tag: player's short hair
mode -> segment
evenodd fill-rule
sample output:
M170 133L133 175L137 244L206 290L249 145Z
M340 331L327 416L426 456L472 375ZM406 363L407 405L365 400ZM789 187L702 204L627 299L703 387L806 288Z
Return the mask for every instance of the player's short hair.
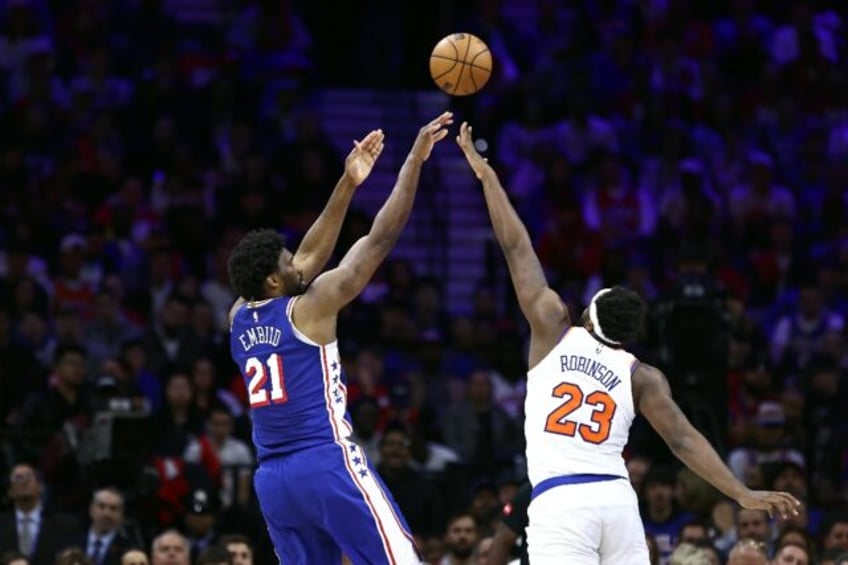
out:
M619 343L626 343L632 341L639 336L643 328L647 308L643 299L635 292L620 286L614 286L607 292L597 298L596 303L598 321L606 337Z
M277 271L280 254L285 247L286 241L282 235L270 229L259 229L247 233L238 243L231 252L228 262L228 271L231 284L237 295L247 300L259 300L265 298L265 278Z

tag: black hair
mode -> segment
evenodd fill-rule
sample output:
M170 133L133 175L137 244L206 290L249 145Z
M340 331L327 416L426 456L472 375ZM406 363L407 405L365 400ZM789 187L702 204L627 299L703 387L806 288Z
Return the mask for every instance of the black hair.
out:
M259 229L247 233L232 250L228 262L228 271L231 284L237 295L247 300L259 300L265 298L265 279L278 270L279 256L285 247L286 241L282 235L270 229Z
M704 522L694 519L684 522L678 531L678 540L681 536L685 529L694 527L703 529L708 539L710 536L709 527Z
M243 544L250 548L251 552L253 551L253 544L249 538L241 534L229 534L221 537L219 541L218 540L218 545L225 548L230 544Z
M77 343L73 342L66 342L57 346L56 350L54 351L53 360L54 365L62 361L66 355L73 354L81 355L84 359L87 355L86 349Z
M639 336L643 328L646 311L646 305L642 298L635 292L620 286L615 286L597 299L596 304L598 321L605 336L611 340L621 343L626 343L632 341Z
M848 513L840 512L838 511L825 517L821 525L819 530L821 534L822 538L826 538L831 532L837 524L843 524L848 523Z

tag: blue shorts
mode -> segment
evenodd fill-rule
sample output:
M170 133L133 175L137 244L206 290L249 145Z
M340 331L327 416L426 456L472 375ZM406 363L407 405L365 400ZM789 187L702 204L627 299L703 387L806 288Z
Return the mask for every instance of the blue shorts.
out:
M353 442L341 441L261 462L254 478L256 493L277 555L283 565L328 565L341 563L342 552L356 565L411 565L421 563L407 525L388 490L365 458L363 450Z

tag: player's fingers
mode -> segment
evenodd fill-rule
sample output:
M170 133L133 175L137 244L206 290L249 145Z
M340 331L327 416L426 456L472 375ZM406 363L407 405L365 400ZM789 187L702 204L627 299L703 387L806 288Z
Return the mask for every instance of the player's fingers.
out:
M377 135L375 131L371 131L360 143L362 148L370 152L376 143Z
M444 129L441 129L433 134L433 142L437 142L443 139L448 135L448 131Z
M790 514L797 515L802 507L801 502L797 498L792 495L788 493L782 493L785 503Z
M791 515L795 513L791 499L787 496L785 496L781 493L775 493L771 500L777 513L779 513L783 518L787 518Z
M446 111L434 120L434 122L445 124L452 120L453 116L453 113L449 111Z
M379 157L382 152L384 148L384 144L380 143L374 152L372 152L372 155L375 161L378 157Z
M356 150L360 152L367 152L365 148L363 146L362 142L358 141L359 140L354 140L353 142Z

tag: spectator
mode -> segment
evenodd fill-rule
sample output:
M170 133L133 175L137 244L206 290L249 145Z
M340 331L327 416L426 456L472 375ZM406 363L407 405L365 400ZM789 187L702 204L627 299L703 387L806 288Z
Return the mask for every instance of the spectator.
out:
M768 514L764 511L739 508L736 513L735 526L737 539L742 540L750 540L762 544L766 547L772 538L771 527Z
M493 476L500 469L509 464L511 458L517 451L519 444L518 431L515 424L501 408L493 403L491 379L486 371L477 371L470 376L466 401L448 410L443 419L443 435L448 446L455 450L471 467L473 476Z
M382 434L377 428L379 420L380 408L377 399L369 395L364 395L352 403L350 410L354 430L350 437L351 441L355 442L365 451L368 461L375 465L380 463L381 452Z
M414 535L429 536L443 531L445 524L445 504L439 491L418 472L410 467L410 452L411 440L403 427L394 426L386 429L380 441L380 463L377 467L377 471L390 491Z
M233 560L233 565L253 565L253 546L248 538L240 535L231 534L223 536L219 541L219 544L228 550L231 555Z
M91 415L91 391L86 381L86 352L82 347L72 344L67 344L57 348L54 356L53 369L46 392L31 397L22 408L18 420L18 427L31 433L33 438L30 445L33 454L38 454L52 435L60 431L66 423L73 421L83 429Z
M160 455L181 457L184 453L191 438L201 433L202 424L194 409L192 402L193 389L188 375L184 372L178 370L169 376L165 386L165 404L157 416L153 432L156 447L155 451Z
M683 525L693 520L691 515L681 511L674 500L674 490L676 482L674 474L667 468L657 467L651 469L646 476L642 488L642 505L641 512L646 534L652 537L656 542L658 549L661 563L666 563L677 543L677 537Z
M824 338L828 332L841 331L845 324L841 314L829 311L823 301L820 289L813 283L804 283L799 292L797 306L794 313L782 317L777 324L771 339L771 359L773 363L782 365L792 369L804 369L811 360L821 351Z
M727 565L768 565L768 560L764 543L748 539L742 539L732 547L729 555Z
M132 549L127 551L121 556L120 565L150 565L150 561L148 560L147 556L143 551L136 549Z
M710 558L705 552L696 546L688 543L680 543L670 555L668 565L710 565Z
M13 505L13 511L0 514L0 553L15 549L35 563L47 563L79 533L80 529L76 519L65 514L52 512L44 507L43 497L44 487L42 480L33 466L26 464L18 464L12 468L9 478L8 495Z
M213 483L220 485L219 497L223 508L227 509L234 505L246 508L251 496L252 469L254 462L253 455L248 445L233 437L234 423L232 414L221 405L210 411L206 423L206 434L191 440L183 456L187 463L199 463L205 468Z
M478 525L470 514L460 513L455 515L449 520L445 537L446 554L442 559L439 565L473 565L473 554L479 539Z
M779 547L775 553L772 565L809 565L811 561L808 550L801 546L793 544L786 544Z
M193 561L208 548L216 544L219 537L217 529L217 514L219 510L219 506L216 493L202 488L198 488L192 491L187 497L186 504L187 511L184 520L185 538L190 549L191 560Z
M697 546L709 541L709 533L707 528L703 523L697 522L690 522L683 525L678 536L679 544L687 544Z
M95 565L91 558L87 557L81 549L77 548L70 548L62 551L56 556L55 563L57 565Z
M188 540L175 530L166 530L157 536L153 541L151 548L151 565L190 565L190 553Z
M234 561L232 556L225 548L218 546L210 546L201 553L195 562L198 565L233 565Z
M10 551L11 552L6 552L0 555L0 565L30 565L29 559L24 555L18 552Z
M188 325L189 304L183 297L173 294L166 298L162 307L157 313L157 317L152 327L143 338L143 344L148 370L156 375L162 375L168 370L177 367L191 366L191 362L205 352L205 346Z
M842 515L837 515L829 518L822 526L822 546L825 551L837 549L848 551L848 516Z
M733 450L728 457L728 466L740 480L752 486L764 486L764 480L761 471L761 465L768 463L778 463L791 462L802 467L806 465L803 455L796 450L785 445L784 440L785 412L781 404L773 401L764 401L759 404L755 418L755 426L751 447L744 447Z
M120 565L121 558L131 545L130 540L123 534L124 510L124 497L122 493L112 488L97 489L93 494L89 508L90 526L86 534L76 541L75 545L83 549L85 553L92 561L94 565Z

